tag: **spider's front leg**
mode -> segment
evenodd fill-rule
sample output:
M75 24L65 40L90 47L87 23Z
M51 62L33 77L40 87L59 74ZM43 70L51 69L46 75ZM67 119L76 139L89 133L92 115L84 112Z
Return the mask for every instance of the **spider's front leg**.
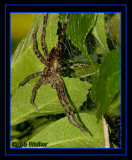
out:
M41 54L38 49L37 42L36 35L38 31L39 26L38 25L37 23L37 28L36 29L33 33L32 35L33 41L33 49L35 54L42 63L45 64L45 60L43 56Z
M47 19L48 13L45 13L44 15L43 22L43 26L41 38L41 44L44 55L45 59L48 55L48 52L45 40L46 28Z

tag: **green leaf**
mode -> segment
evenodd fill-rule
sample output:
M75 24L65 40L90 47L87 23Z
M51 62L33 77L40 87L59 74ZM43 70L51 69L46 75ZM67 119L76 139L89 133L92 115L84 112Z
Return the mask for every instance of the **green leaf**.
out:
M97 110L97 116L99 120L104 114L107 110L116 94L120 91L120 51L118 50L114 50L109 53L109 54L105 56L103 63L101 64L99 74L95 77L93 82L92 84L92 88L91 95L92 99L95 103L96 104L98 109Z
M41 85L41 86L37 91L37 93L35 99L35 103L38 107L42 113L43 114L36 112L36 110L30 103L31 96L32 94L32 90L35 85L38 78L35 80L36 79L31 80L23 86L18 89L13 95L11 101L11 125L13 125L34 117L42 115L47 115L64 113L64 110L61 105L58 99L55 89L51 89L50 85ZM63 78L63 80L67 89L67 91L72 101L72 103L78 110L80 107L87 98L88 90L91 86L88 82L82 81L78 80L80 79L72 78Z
M111 144L111 148L120 148L118 146L113 143Z
M11 137L15 137L19 135L21 132L11 128Z
M72 13L70 17L69 21L67 25L67 28L66 32L68 37L71 41L82 53L82 55L83 53L88 60L89 60L89 58L85 45L85 40L87 35L93 26L94 26L96 19L97 14L95 13ZM62 21L62 25L63 24L67 14L66 13L62 13L60 17L60 20Z
M113 17L112 15L112 18L106 22L105 26L106 28L106 30L108 34L109 38L111 38L111 39L116 41L119 42L120 42L120 27L121 29L120 25L121 25L120 21L121 17L121 13L115 13Z
M107 114L106 112L107 116L112 117L119 117L120 115L120 91L114 98L108 109Z
M36 135L30 139L27 143L27 148L31 148L33 147L29 146L29 142L35 142L48 143L46 147L49 148L104 148L104 138L103 125L101 120L99 123L98 123L95 115L83 113L78 114L80 115L81 119L88 129L92 135L92 137L88 132L89 138L76 127L69 123L67 117L63 118L52 123L47 127L42 130Z
M39 23L39 29L37 35L38 47L43 56L43 53L41 47L41 40L42 28L43 18L44 14L37 14L37 15L32 25L30 30L25 39L21 41L12 57L11 62L11 94L13 94L18 88L20 82L24 80L24 78L36 72L42 71L44 68L44 66L33 52L33 47L32 34L36 28L37 26L38 21ZM50 51L52 47L56 46L56 45L58 41L57 31L58 25L58 17L59 13L49 13L48 16L46 31L46 37L45 37L48 50L49 51Z
M105 31L104 15L104 13L98 13L98 15L97 19L96 24L93 29L92 33L98 41L98 44L95 50L96 55L97 54L101 54L108 53L109 51L108 45L107 42L107 37Z

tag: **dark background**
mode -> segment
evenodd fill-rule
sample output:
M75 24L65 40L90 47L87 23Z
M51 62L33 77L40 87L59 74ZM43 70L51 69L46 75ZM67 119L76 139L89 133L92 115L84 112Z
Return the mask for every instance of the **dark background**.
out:
M2 31L1 38L2 38L1 43L1 47L3 47L3 51L1 51L1 55L4 57L0 59L2 60L1 67L1 72L3 72L3 80L1 83L1 87L3 88L2 99L4 103L1 107L1 111L2 115L0 117L1 127L1 136L0 136L2 140L1 143L0 157L4 157L6 151L6 156L9 156L18 154L18 156L26 154L36 154L37 156L40 154L53 156L57 154L61 154L67 156L65 155L71 154L75 156L75 154L81 156L83 153L83 157L85 155L98 156L102 154L106 154L103 156L109 156L106 158L112 158L111 155L122 156L124 156L119 158L122 159L126 158L124 157L127 153L127 146L125 136L126 138L126 132L125 127L126 129L125 116L126 113L125 108L125 103L126 99L125 94L125 67L126 59L125 55L126 47L125 40L126 42L125 26L126 28L126 6L122 4L128 2L124 0L112 0L109 2L117 5L113 6L115 5L101 5L101 0L99 5L97 5L99 1L95 0L97 1L92 1L92 4L96 4L96 6L92 5L93 6L83 5L82 4L73 6L66 5L64 6L50 6L46 6L40 5L40 6L37 4L33 6L28 4L28 6L24 5L18 6L12 4L16 2L14 1L11 2L3 1L0 2L0 9L1 21L0 30ZM9 92L10 84L10 72L9 57L10 59L9 53L10 45L9 47L10 37L10 32L9 34L10 28L9 13L12 12L46 12L44 11L51 12L121 12L122 14L122 53L125 53L125 54L122 54L122 107L122 114L123 112L122 119L122 149L27 149L14 149L10 149L9 145L10 139L9 135L10 123L10 113L9 109L10 103L10 96ZM4 117L5 113L5 101L6 103L6 117ZM6 42L5 39L5 31L6 33ZM6 51L6 59L5 58L5 49ZM5 146L5 138L6 140L6 149ZM5 85L6 87L6 94L5 93ZM6 136L5 133L5 126L6 128ZM2 63L6 61L6 66L5 63ZM6 77L6 83L5 80L5 75ZM5 14L6 13L6 18L5 16L4 18ZM102 1L102 3L106 3L104 2ZM5 8L5 4L7 4L6 6ZM6 22L6 26L5 28L5 24ZM6 123L5 125L5 121L6 119ZM40 4L42 3L41 1ZM117 4L120 3L119 5ZM1 158L4 159L6 158ZM6 7L6 11L5 10Z

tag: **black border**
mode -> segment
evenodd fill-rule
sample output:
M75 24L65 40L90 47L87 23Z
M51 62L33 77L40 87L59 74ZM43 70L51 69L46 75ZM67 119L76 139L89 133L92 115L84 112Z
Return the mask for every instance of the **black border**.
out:
M21 156L24 156L24 154L27 154L27 149L10 149L10 139L9 135L10 123L10 114L9 110L10 102L10 92L9 94L10 88L10 55L9 57L10 49L10 20L10 12L121 12L122 14L122 149L28 149L28 154L31 154L35 156L35 153L38 157L41 154L45 154L56 155L61 154L66 156L67 155L76 155L85 155L85 154L94 156L93 155L97 156L101 155L111 156L115 155L124 156L127 154L126 151L126 138L125 140L126 134L126 127L125 118L126 111L124 106L125 106L126 99L125 92L125 62L126 56L125 57L126 52L125 43L126 34L125 36L126 30L126 5L97 5L96 3L96 6L80 5L76 6L47 6L37 6L39 5L33 6L35 7L29 5L29 6L24 5L19 6L15 5L7 5L5 6L6 22L5 21L6 27L6 43L6 65L6 114L6 142L5 155L9 156L10 155L15 155L17 154Z

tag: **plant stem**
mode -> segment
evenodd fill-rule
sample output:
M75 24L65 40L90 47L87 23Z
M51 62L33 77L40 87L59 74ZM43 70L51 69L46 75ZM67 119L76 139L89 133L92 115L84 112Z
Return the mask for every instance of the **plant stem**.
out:
M105 148L110 148L109 138L108 125L104 117L102 117L103 125L104 132L105 144Z

